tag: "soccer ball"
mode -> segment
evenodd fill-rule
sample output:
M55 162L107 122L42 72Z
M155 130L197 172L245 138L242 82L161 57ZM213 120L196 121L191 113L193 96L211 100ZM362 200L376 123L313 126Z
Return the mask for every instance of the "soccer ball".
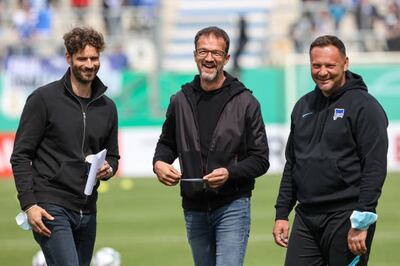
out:
M97 251L94 256L92 261L93 265L94 266L120 266L121 264L121 260L119 252L118 252L112 248L108 247L104 247Z
M44 255L42 251L43 250L39 250L33 257L32 262L32 266L47 266Z

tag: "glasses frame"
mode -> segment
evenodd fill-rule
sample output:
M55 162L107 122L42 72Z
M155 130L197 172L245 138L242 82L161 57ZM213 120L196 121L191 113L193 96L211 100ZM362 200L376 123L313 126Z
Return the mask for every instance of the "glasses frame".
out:
M211 54L211 56L215 59L220 59L225 58L227 54L225 51L221 50L210 50L202 48L199 48L194 51L197 57L202 59L207 57L210 52ZM202 55L200 54L205 53Z

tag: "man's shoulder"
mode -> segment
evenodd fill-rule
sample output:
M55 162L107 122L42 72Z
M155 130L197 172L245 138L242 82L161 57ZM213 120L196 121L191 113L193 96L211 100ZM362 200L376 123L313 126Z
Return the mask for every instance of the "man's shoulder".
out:
M245 87L243 87L239 89L241 90L232 91L232 94L234 94L234 96L239 97L243 99L254 100L254 101L258 101L256 97L253 94L251 90Z
M345 102L349 103L353 108L355 107L358 109L365 108L369 106L381 106L381 105L377 99L371 94L366 90L360 90L356 89L354 90L350 90L345 93L342 97L344 101Z
M61 80L57 80L52 82L51 82L40 87L35 90L36 92L41 93L54 93L58 91L59 91L60 88L62 88L62 82Z
M103 97L103 98L107 104L108 105L114 107L112 108L116 108L116 105L113 99L108 96L104 94Z
M170 100L171 102L175 102L180 101L184 99L185 99L185 91L184 93L183 89L181 89L177 91L171 95Z
M35 95L39 96L44 99L53 99L54 96L59 95L61 90L62 86L59 80L58 81L54 81L40 87L34 90L31 94L31 95Z
M313 91L310 91L305 94L298 99L294 107L306 104L307 105L313 104L315 102L315 98L317 97L316 91L315 90L311 90Z

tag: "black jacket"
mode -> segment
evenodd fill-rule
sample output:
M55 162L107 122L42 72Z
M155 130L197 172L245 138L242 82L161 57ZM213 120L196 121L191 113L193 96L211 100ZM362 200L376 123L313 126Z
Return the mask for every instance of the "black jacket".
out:
M87 177L87 166L84 159L87 155L96 153L107 148L107 160L115 172L117 171L119 155L117 138L118 134L118 122L116 106L111 99L104 95L106 88L97 76L92 85L92 99L84 110L78 98L72 91L69 69L63 78L35 90L27 99L16 135L11 161L20 203L22 209L36 203L41 202L57 204L76 211L95 212L97 195L96 188L88 198L83 192Z
M298 207L308 212L321 213L344 210L374 211L383 185L386 174L388 141L387 134L388 119L382 107L367 91L367 87L360 76L349 71L346 74L346 83L342 88L329 97L324 97L318 87L301 98L296 104L291 115L291 130L286 149L286 162L276 205L276 219L287 219L290 212L297 201L299 202Z
M180 181L183 208L189 210L211 210L224 205L242 196L250 196L255 182L254 178L264 174L269 169L268 152L268 147L265 129L258 101L244 85L235 78L226 73L227 77L223 85L224 90L229 94L220 113L215 114L218 118L208 151L208 157L202 160L200 140L200 136L202 129L197 127L197 107L199 79L198 75L191 83L185 84L179 92L172 96L161 135L156 148L153 164L159 160L171 163L179 156L182 175L182 179L189 178L200 178L217 168L224 167L228 169L230 178L220 189L207 189L202 182L190 182Z

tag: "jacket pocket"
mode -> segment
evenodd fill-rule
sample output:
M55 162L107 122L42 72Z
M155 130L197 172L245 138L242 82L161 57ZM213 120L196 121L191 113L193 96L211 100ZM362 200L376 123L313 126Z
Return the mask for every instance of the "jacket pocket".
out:
M49 180L52 185L59 189L67 191L75 195L79 196L83 195L85 185L87 178L86 171L87 173L87 167L85 163L78 161L73 161L69 162L63 162L59 170L55 176Z
M344 180L337 166L336 160L332 159L327 159L311 158L306 160L305 159L297 161L294 175L294 179L297 189L297 198L302 203L311 203L331 201L337 199L336 194L339 194L349 186Z

